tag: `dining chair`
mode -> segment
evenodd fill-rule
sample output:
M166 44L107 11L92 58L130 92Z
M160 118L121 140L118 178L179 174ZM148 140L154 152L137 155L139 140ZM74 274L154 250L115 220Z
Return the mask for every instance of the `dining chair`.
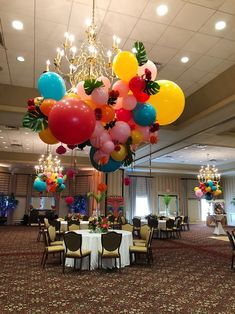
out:
M98 251L99 256L98 263L98 268L100 268L100 265L102 270L102 265L103 259L113 259L114 257L115 263L115 268L117 267L116 263L116 259L119 258L119 271L121 271L121 262L120 247L122 239L122 234L114 231L110 231L112 232L105 233L101 235L101 241L102 249Z
M133 225L132 225L128 223L127 223L123 225L122 226L122 230L128 231L132 233L133 233Z
M86 215L85 214L82 218L83 221L88 221L89 219L90 218Z
M115 216L113 215L109 215L108 217L109 227L113 229L114 229L115 220Z
M146 257L147 265L148 263L151 267L151 261L153 264L153 257L152 248L151 246L153 234L153 230L149 229L147 235L144 246L143 244L138 245L130 246L129 250L130 258L130 264L131 266L133 262L132 260L132 256L134 253L135 261L138 255L143 255Z
M144 225L142 225L140 229L140 239L134 239L133 241L134 245L139 245L141 243L145 245L147 236L148 236L148 233L151 228L146 224Z
M83 258L88 257L89 259L88 269L90 270L91 252L90 250L86 250L82 249L82 235L77 233L73 231L70 231L64 234L65 251L63 263L63 274L65 271L65 262L67 257L69 258L73 258L74 260L74 269L76 269L76 263L77 259L80 259L80 269L81 271L82 267Z
M80 221L72 220L70 221L68 221L68 226L67 224L68 228L68 232L69 231L79 230L80 228Z
M48 235L48 245L52 246L63 245L63 241L59 240L57 242L56 237L56 230L54 226L50 225L46 231L45 231Z
M44 241L44 245L45 245L41 262L41 264L45 269L45 265L48 258L48 254L49 256L50 254L54 256L54 254L59 253L60 255L60 261L63 260L64 252L64 246L62 245L50 245L49 237L49 233L46 231L43 232Z
M38 226L39 226L37 240L39 242L41 238L41 235L43 238L43 233L45 228L44 225L43 223L42 225L40 218L37 218Z
M185 231L187 227L188 232L190 230L189 221L189 217L188 216L184 216L183 219L182 223L181 224L182 231L183 229Z
M52 220L51 222L50 220L50 225L54 226L56 231L56 237L60 239L59 240L61 239L64 233L65 232L61 230L61 221L56 220Z
M181 217L177 217L175 220L173 229L173 233L175 233L175 234L178 239L181 238L181 229L182 219Z
M44 224L45 228L48 228L50 226L48 218L44 218Z
M157 239L159 235L158 223L158 219L155 217L149 217L148 220L148 225L152 230L153 228L153 237L154 239L154 235L157 234Z
M141 219L137 217L135 217L132 219L133 225L133 236L136 235L140 238L140 233L141 223Z
M174 232L174 228L173 230L175 222L174 219L169 219L167 220L166 221L166 227L167 228L163 229L164 228L160 229L160 237L162 237L163 233L167 239L169 236L172 237Z
M233 238L229 231L226 231L227 235L229 239L232 251L231 267L231 269L233 269L233 265L235 253L235 243Z

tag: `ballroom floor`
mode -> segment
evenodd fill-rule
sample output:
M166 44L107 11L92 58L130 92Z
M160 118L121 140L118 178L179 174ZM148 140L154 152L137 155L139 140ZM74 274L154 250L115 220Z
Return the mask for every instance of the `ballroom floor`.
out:
M65 314L70 313L153 313L212 313L229 314L235 313L235 297L234 292L235 272L230 269L231 252L229 242L212 237L213 229L202 225L192 225L190 231L182 232L182 240L153 240L154 262L154 267L139 266L127 267L122 270L121 274L116 271L90 271L76 272L71 269L66 269L66 274L62 276L62 270L58 263L58 258L50 259L44 271L39 264L43 248L43 243L36 242L37 228L18 226L12 227L0 226L0 261L1 277L0 300L0 313L61 313Z

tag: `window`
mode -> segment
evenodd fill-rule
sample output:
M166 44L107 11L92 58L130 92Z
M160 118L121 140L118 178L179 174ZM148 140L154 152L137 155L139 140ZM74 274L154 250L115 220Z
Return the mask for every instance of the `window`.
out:
M145 216L149 214L150 214L150 212L148 203L148 199L145 195L145 197L138 197L137 195L136 200L136 210L135 215L138 216L144 217Z

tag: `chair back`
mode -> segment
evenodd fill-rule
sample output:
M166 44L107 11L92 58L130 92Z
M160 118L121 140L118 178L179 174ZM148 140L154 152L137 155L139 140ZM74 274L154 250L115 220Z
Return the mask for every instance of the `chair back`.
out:
M161 216L160 215L159 220L165 220L166 217L165 216Z
M172 229L174 227L175 223L174 219L168 219L166 222L166 228L168 229Z
M122 239L122 235L123 234L112 231L112 232L105 233L101 235L101 239L102 249L103 251L104 249L111 252L116 250L120 251L119 250L121 243Z
M89 219L90 218L86 215L84 215L82 219L84 221L88 221Z
M44 218L44 224L47 229L49 226L50 226L48 218Z
M68 229L69 231L78 230L80 229L80 222L78 221L68 221Z
M140 218L135 217L132 219L133 225L133 226L139 228L141 226L141 222Z
M150 217L148 220L148 226L151 228L157 229L158 227L158 219L156 218Z
M232 235L235 242L235 230L232 230Z
M177 217L175 220L175 224L174 222L176 228L179 229L181 225L182 221L182 218L181 217Z
M55 241L56 237L56 230L54 226L50 225L48 228L49 243Z
M48 230L43 230L43 236L45 247L46 247L50 246L50 242L49 237Z
M80 254L81 253L82 241L82 235L80 234L78 234L72 231L71 231L64 233L64 242L66 247L66 251L69 251L67 250L74 252L80 250Z
M60 231L61 227L61 221L53 220L49 223L53 226L54 226L56 231Z
M128 223L127 224L123 224L122 226L122 230L129 231L132 233L133 231L133 225L132 225Z
M153 236L153 229L149 229L147 233L146 240L146 247L149 248L151 247L152 240Z
M234 240L232 236L229 231L226 231L227 235L229 239L232 250L235 251L235 245Z
M184 216L183 219L183 223L186 223L186 225L189 221L189 217L188 216Z
M141 239L146 240L146 239L148 235L148 231L149 233L150 227L146 224L144 225L142 225L140 231L140 235Z
M112 223L116 222L115 221L115 216L114 215L110 215L109 217L108 215L108 221Z

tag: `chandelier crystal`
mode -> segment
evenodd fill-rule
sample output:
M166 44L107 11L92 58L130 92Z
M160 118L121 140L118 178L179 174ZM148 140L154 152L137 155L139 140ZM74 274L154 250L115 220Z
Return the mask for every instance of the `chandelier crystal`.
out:
M210 180L213 181L219 182L220 180L220 175L217 168L215 168L215 165L211 166L208 163L207 166L201 166L201 170L200 168L199 173L197 176L198 179L200 183L205 183Z
M61 173L63 169L60 164L61 162L56 155L54 158L51 153L47 153L47 155L41 155L41 157L38 161L38 165L35 165L35 170L37 174L42 173Z
M54 59L55 72L59 74L70 83L71 87L70 91L74 91L78 82L90 79L96 79L102 76L108 77L112 81L114 77L112 70L112 64L111 60L113 56L119 52L120 38L114 35L112 49L106 52L102 43L97 37L97 27L95 23L95 0L93 0L92 19L86 21L87 27L86 32L86 40L81 45L79 49L74 45L75 36L67 32L64 35L65 39L61 48L57 48L57 53ZM47 59L47 71L49 71L50 61Z

